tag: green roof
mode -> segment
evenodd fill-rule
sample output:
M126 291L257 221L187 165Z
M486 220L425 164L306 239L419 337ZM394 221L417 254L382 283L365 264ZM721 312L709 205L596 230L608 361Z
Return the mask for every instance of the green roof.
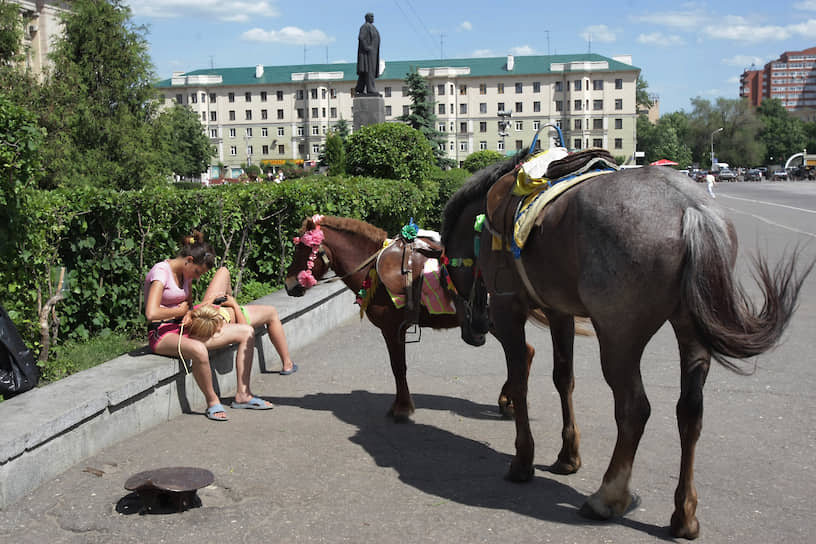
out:
M398 61L386 61L385 72L379 76L380 80L403 80L410 71L421 68L434 68L447 67L451 68L468 67L471 71L464 77L481 77L559 73L550 69L552 64L562 63L606 61L609 68L588 70L594 72L602 72L641 71L636 67L601 55L589 53L584 54L528 56L514 56L514 66L512 71L506 70L507 56L500 57ZM206 75L219 75L223 78L220 86L264 85L286 83L293 83L291 73L320 72L343 72L342 81L357 81L356 63L328 63L281 66L264 66L262 78L255 78L255 66L196 70L184 73L185 76ZM172 88L172 79L168 78L158 82L157 87Z

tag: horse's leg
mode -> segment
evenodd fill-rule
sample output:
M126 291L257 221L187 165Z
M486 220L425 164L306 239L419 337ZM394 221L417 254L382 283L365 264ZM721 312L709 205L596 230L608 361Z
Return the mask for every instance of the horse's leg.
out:
M510 481L522 482L530 480L533 474L534 443L529 423L527 400L527 357L529 353L525 338L526 309L514 295L494 295L491 299L491 313L502 318L494 320L494 334L502 345L505 353L509 382L507 390L515 412L516 439L515 441L516 453L506 477Z
M394 324L381 327L381 332L386 343L396 387L396 397L388 414L397 422L407 422L414 411L414 406L407 383L407 373L405 347L405 328L398 324Z
M508 419L513 419L515 413L513 404L510 399L509 388L509 375L508 378L502 387L498 401L499 411L502 416ZM527 352L527 378L529 381L529 373L535 353L535 349L529 343L526 344Z
M556 462L551 468L554 473L563 474L573 474L582 466L579 451L580 433L576 424L572 398L574 387L573 357L575 326L574 316L547 312L553 347L553 381L560 397L562 416L562 446Z
M632 467L636 451L650 413L650 406L644 390L639 367L643 350L648 339L643 339L640 335L621 328L612 328L611 334L595 323L599 338L601 362L604 376L613 393L615 416L617 427L617 439L613 454L599 490L594 493L581 508L581 514L592 519L606 519L624 514L629 508L633 498L629 490Z
M694 539L699 535L699 523L696 517L697 495L693 480L695 449L702 427L703 403L703 389L710 365L710 352L702 346L697 337L694 327L687 318L671 320L678 340L681 362L681 393L676 408L676 413L681 443L681 464L679 480L675 493L675 510L671 518L671 534L675 537Z

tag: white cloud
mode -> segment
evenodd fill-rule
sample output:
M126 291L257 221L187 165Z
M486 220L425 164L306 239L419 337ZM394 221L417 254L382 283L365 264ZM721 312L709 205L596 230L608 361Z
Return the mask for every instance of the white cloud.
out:
M280 12L274 2L266 1L222 0L127 0L134 15L159 18L171 18L197 16L207 18L214 18L221 21L234 22L246 22L259 17L279 17Z
M527 45L517 46L510 49L510 53L514 55L520 56L531 55L535 55L536 53L535 49Z
M673 47L685 45L685 41L680 36L674 35L666 35L660 32L654 32L647 34L641 34L637 37L637 41L642 44L659 46L664 47Z
M737 55L730 58L722 58L721 63L725 65L741 67L748 67L752 65L759 67L763 66L767 60L762 57L746 55Z
M616 32L605 25L601 24L602 25L593 25L585 28L580 35L584 40L589 40L602 43L612 43L616 41Z
M805 0L800 2L794 3L793 7L796 9L806 11L816 11L816 0Z
M327 35L322 30L315 30L305 31L299 28L290 26L277 30L266 30L259 28L253 28L241 34L241 39L248 41L266 43L279 43L293 45L324 45L335 42L335 38Z
M471 31L473 27L470 21L464 21L459 25L459 29L465 31Z
M473 57L480 58L490 57L497 56L492 50L486 49L478 49L480 50L475 50L472 54Z
M701 9L693 7L687 10L657 12L649 14L630 16L631 21L648 25L659 25L691 31L711 21L711 16Z
M811 19L802 23L782 26L776 25L768 25L764 26L747 24L730 26L720 25L711 25L704 27L703 32L706 36L712 39L722 39L749 43L786 40L791 38L800 37L811 39L816 33L816 19Z

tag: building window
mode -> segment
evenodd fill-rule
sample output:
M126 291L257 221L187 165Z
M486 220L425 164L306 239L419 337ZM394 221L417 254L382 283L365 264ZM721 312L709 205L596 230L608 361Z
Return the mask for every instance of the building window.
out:
M439 104L438 105L438 112L440 115L444 115L445 113L445 104L441 103Z
M504 151L505 148L504 141L500 140L497 143L497 150L500 152Z
M234 103L235 101L235 95L233 92L229 92L228 95L228 102L230 103Z
M597 118L593 119L593 129L600 130L598 129L603 129L603 119L601 118Z
M449 147L450 151L454 151L455 149L455 145L453 141L449 142Z
M264 137L268 137L268 128L266 127L262 127L261 130L261 136Z
M247 137L252 137L253 134L252 129L251 127L247 127L245 130L245 133Z
M206 112L202 111L201 114L201 121L204 122L206 121Z
M582 109L582 102L580 99L576 99L575 101L574 99L574 111L581 111Z
M318 107L315 107L311 108L311 117L314 118L318 118L319 116L319 109Z
M216 101L216 93L210 93L209 95L209 99L211 103L215 103Z
M261 91L260 94L260 98L261 102L266 102L267 100L267 92L265 91Z
M479 144L479 149L482 150L486 150L488 149L487 144L488 146L487 141L480 141Z
M614 128L620 130L623 128L622 123L622 119L620 118L616 118L614 121Z
M392 95L392 88L390 87L384 87L384 97L391 97Z
M522 113L523 109L523 103L521 102L516 102L515 105L515 113Z
M479 94L481 95L485 95L487 91L487 85L485 84L480 84L479 87Z
M197 103L197 93L191 93L190 96L190 103Z
M327 97L327 89L325 88L321 88L321 97L322 99L326 99Z
M245 92L245 100L247 103L251 102L251 92Z
M310 89L310 95L312 100L316 100L318 97L318 90L317 88L314 88Z
M313 125L312 128L312 132L311 130L312 135L319 136L320 134L320 126L318 125Z
M563 101L559 100L556 100L555 103L555 110L556 112L560 112L563 111Z
M210 114L210 121L217 121L217 112L215 111L211 111Z
M523 121L515 121L515 130L518 131L522 131L523 129Z
M461 104L460 105L460 109L459 113L462 114L467 114L467 103L463 103Z
M335 107L331 107L330 110L330 117L333 118L337 118L337 108Z
M523 90L523 86L521 82L516 82L515 85L515 93L518 94L522 94Z
M385 115L390 117L392 114L392 106L388 105L386 106L385 107Z
M533 93L540 93L541 89L541 83L537 81L535 82L532 83Z
M441 132L445 132L446 130L446 123L442 122L438 124L438 131Z
M504 102L501 102L497 103L497 111L499 112L503 112L505 109L505 104Z
M250 110L245 110L245 120L252 120L252 111Z
M263 145L262 148L262 155L267 156L265 155L269 155L269 146L267 145Z
M252 147L251 145L247 147L247 156L249 157L253 155L253 145Z
M441 96L445 95L445 86L444 84L440 84L438 85L437 86L437 95Z
M236 136L236 129L234 128L230 128L229 131L229 137L231 138L235 138Z
M504 92L505 88L504 83L498 83L497 86L497 93L500 94L504 94Z
M621 99L615 99L615 110L622 110L623 108L623 100Z
M312 144L312 153L315 154L319 154L320 150L320 144L314 143L316 144Z
M282 137L283 136L285 135L285 128L283 127L277 127L277 135Z
M459 86L459 94L465 96L463 95L467 95L467 85L463 85L465 84Z
M283 101L284 97L284 94L282 90L278 90L277 92L276 90L276 99L279 101Z
M582 89L582 80L580 79L576 80L574 80L574 82L573 87L574 91L581 91Z
M524 146L523 140L516 140L515 143L515 148L517 151L522 149Z
M263 120L267 120L268 118L268 110L264 109L262 109L261 112L261 119Z
M406 105L403 105L402 109L403 115L408 116L410 113L410 106Z
M602 138L594 138L593 141L593 147L598 148L602 148L603 146L603 142Z
M577 150L582 149L582 142L581 138L575 138L573 144L573 148Z
M237 147L235 146L230 146L230 155L233 156L237 156Z
M487 112L487 103L480 103L479 106L479 113L484 114L488 113Z
M596 99L594 100L593 101L593 110L598 111L603 109L603 100L601 99Z
M487 131L487 122L485 121L481 121L479 124L480 133L486 133Z
M183 95L181 94L177 94L175 100L177 104L183 104Z
M300 137L304 136L304 127L302 126L298 126L296 129L296 134L299 138Z
M562 92L563 90L563 82L561 81L556 81L555 84L554 88L555 92Z
M329 95L331 99L333 99L337 98L337 94L336 89L332 88L331 88L329 92Z
M468 142L464 141L459 143L459 150L465 152L469 151L468 150Z
M304 100L305 98L305 92L303 89L299 89L297 90L296 91L296 100Z
M603 90L603 80L593 80L593 90Z
M539 101L534 101L533 104L533 112L541 112L541 102Z
M623 80L619 78L617 79L615 79L615 89L618 90L622 89L623 87Z
M462 133L466 133L468 132L467 127L468 123L466 122L460 122L460 128L459 132Z
M304 109L302 108L297 108L296 111L297 119L303 119L304 117Z
M277 112L277 119L282 120L284 119L284 110L282 109L278 109Z
M210 129L210 137L214 139L218 137L218 129Z
M283 144L279 144L278 147L278 154L280 155L284 155L285 153L285 145Z
M574 130L582 130L582 119L575 119L574 122Z
M617 149L622 149L622 138L615 138L614 143L614 148Z

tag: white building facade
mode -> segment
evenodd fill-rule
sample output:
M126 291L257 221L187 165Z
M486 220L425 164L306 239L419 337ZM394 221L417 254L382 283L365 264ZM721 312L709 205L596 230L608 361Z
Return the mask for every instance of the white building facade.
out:
M445 135L445 154L459 165L472 152L489 149L508 154L529 146L540 127L551 123L561 128L567 147L573 150L595 147L607 148L614 156L632 160L636 146L636 89L639 72L628 57L610 58L595 54L505 57L388 62L376 85L384 97L386 122L398 122L398 118L409 111L411 103L404 77L415 69L426 78L433 93L438 130ZM243 165L258 164L265 168L289 161L310 163L317 160L324 147L326 135L341 118L352 125L353 91L357 78L355 64L327 64L319 65L209 69L177 74L157 84L166 104L178 103L190 106L198 115L216 150L210 175L232 177ZM499 112L510 112L509 126L501 131ZM220 172L219 164L227 171Z

